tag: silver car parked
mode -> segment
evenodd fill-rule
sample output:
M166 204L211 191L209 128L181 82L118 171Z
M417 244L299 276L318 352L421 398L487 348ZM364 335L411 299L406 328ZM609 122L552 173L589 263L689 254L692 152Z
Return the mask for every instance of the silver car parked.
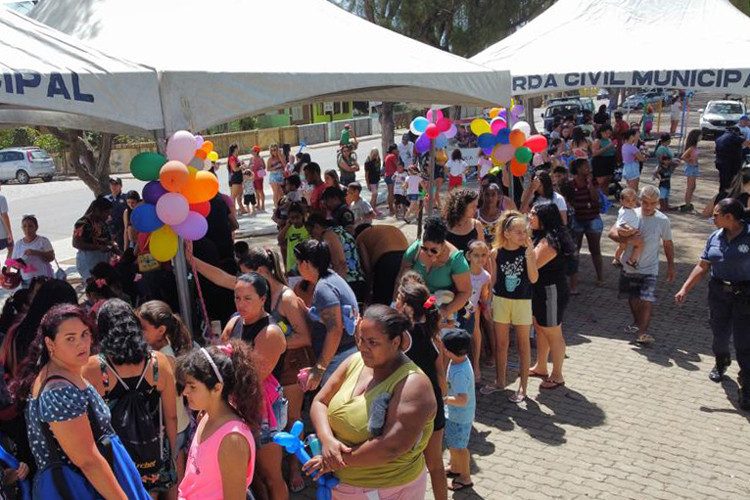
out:
M0 150L0 182L6 182L11 180L15 180L22 184L26 184L33 178L40 178L46 182L51 181L55 173L55 166L51 157L43 150L36 147L24 147L20 148L9 148Z

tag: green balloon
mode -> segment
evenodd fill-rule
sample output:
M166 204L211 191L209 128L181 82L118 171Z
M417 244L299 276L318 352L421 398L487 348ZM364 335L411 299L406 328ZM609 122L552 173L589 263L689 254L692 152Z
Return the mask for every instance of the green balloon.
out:
M151 152L144 152L136 155L131 161L130 166L131 172L138 180L149 181L158 180L161 167L167 162L167 158L160 154Z
M515 152L515 158L518 162L523 163L530 163L532 159L533 154L530 148L526 147L519 147Z

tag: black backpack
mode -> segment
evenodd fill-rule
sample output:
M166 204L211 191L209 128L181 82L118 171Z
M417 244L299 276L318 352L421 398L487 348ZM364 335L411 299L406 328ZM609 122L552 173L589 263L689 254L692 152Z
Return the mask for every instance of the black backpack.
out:
M107 375L108 367L127 392L110 404L112 426L132 459L140 475L145 476L158 474L164 464L163 446L164 442L164 430L161 397L157 409L151 408L147 396L138 390L145 377L147 371L153 364L154 376L154 383L158 382L158 363L153 354L147 361L135 387L129 387L103 355L99 356L105 391L109 392L109 381ZM158 422L155 418L158 411Z

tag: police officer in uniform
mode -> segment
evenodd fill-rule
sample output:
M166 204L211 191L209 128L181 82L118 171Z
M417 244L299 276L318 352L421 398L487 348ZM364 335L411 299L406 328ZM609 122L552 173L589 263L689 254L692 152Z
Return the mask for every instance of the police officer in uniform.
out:
M739 367L739 404L742 409L750 410L750 230L746 221L746 212L741 203L734 199L729 198L721 201L714 207L713 216L717 228L708 239L699 261L675 297L677 304L683 304L690 290L696 286L705 275L710 273L709 292L710 325L713 333L713 351L717 362L708 377L713 381L719 383L731 361L729 339L733 335L736 356Z

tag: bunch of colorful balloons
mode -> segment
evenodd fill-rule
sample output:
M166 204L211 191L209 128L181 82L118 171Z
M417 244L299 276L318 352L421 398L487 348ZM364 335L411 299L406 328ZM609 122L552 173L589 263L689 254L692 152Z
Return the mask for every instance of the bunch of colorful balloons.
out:
M498 108L492 108L489 114L491 118L490 122L480 118L473 120L470 125L470 129L477 137L477 143L486 155L490 156L496 165L510 162L511 173L515 176L521 176L525 174L534 154L543 152L547 147L547 139L541 135L531 135L531 127L527 122L521 121L516 122L510 129L507 124L505 110ZM521 105L515 105L511 114L517 116L524 110Z
M436 148L444 148L448 143L448 139L455 137L457 133L457 129L450 119L445 118L441 110L428 110L425 117L417 117L413 119L410 125L410 131L414 134L419 136L415 143L415 148L417 152L421 154L429 151L432 139Z
M203 238L208 230L206 218L210 211L210 200L218 193L219 185L216 176L210 172L203 170L206 160L215 161L219 158L211 142L184 130L175 132L167 141L166 156L151 152L140 153L133 158L130 165L132 174L138 179L149 182L144 186L142 193L143 202L134 209L131 215L131 223L139 232L150 233L149 250L152 256L160 262L170 261L178 251L178 237L191 241Z

